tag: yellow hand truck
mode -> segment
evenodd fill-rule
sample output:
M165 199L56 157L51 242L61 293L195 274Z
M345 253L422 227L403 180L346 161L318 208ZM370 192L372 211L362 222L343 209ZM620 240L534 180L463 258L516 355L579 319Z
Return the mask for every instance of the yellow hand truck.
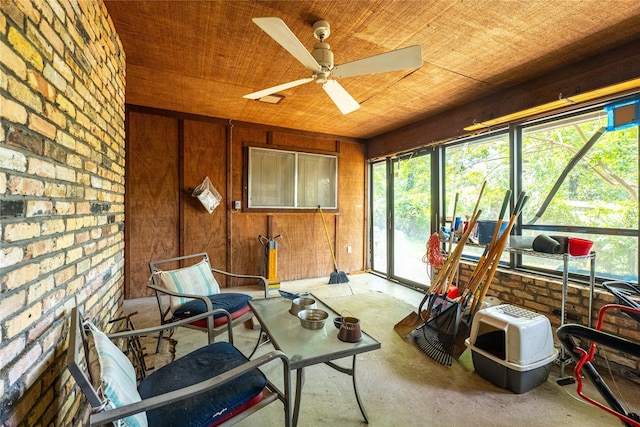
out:
M270 239L259 234L258 239L265 249L264 256L263 275L267 278L269 291L280 289L280 281L277 276L277 249L278 251L277 239L281 239L282 235L278 235Z

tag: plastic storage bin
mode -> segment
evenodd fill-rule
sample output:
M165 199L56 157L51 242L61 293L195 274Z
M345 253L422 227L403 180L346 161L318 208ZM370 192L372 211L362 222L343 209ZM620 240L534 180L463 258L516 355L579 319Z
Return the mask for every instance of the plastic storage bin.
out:
M474 367L478 374L496 385L516 393L524 393L547 381L552 362L557 358L557 351L554 347L551 326L547 317L512 305L504 304L480 310L474 317L470 336L467 340L467 344L471 350Z
M477 222L477 236L479 244L484 245L490 244L498 221L489 221L481 220ZM499 238L506 229L508 224L507 222L503 222L500 227L497 238Z

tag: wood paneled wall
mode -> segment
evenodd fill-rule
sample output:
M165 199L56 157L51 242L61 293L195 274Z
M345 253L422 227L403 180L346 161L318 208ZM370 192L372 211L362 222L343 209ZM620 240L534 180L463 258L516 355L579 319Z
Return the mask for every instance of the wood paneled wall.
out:
M177 118L130 112L126 116L127 126L125 180L126 185L125 198L125 298L133 298L147 295L146 283L149 277L148 261L176 256L179 252L179 127Z
M338 155L339 173L338 212L324 212L340 271L355 272L365 269L366 191L365 145L356 140L283 129L272 129L259 125L227 122L222 120L129 106L128 111L126 197L125 201L126 221L126 298L133 298L150 295L146 285L149 275L148 261L207 251L214 267L243 274L263 274L264 248L258 240L258 235L272 237L281 234L283 239L278 240L278 277L281 281L326 276L333 272L333 264L319 212L256 212L232 209L232 201L243 200L246 179L245 162L246 146L267 144L292 150L329 153ZM189 188L195 188L207 175L222 197L221 205L210 215L190 193ZM246 281L225 281L220 278L222 287L246 285Z
M213 267L226 270L227 246L227 240L225 234L227 220L225 211L226 193L226 167L227 161L226 130L224 126L219 124L187 120L182 122L182 156L180 169L182 180L180 187L181 191L180 234L180 255L204 252L208 253ZM219 206L209 215L198 199L191 197L192 189L196 188L208 176L213 185L223 198Z

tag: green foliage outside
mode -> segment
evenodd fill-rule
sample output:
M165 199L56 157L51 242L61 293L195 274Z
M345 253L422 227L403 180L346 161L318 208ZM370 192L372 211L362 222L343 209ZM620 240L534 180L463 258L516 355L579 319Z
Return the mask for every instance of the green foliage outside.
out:
M425 155L396 163L394 174L394 223L395 229L403 232L408 236L412 236L423 242L427 240L430 229L431 201L430 203L431 177L430 156Z
M604 114L592 115L579 118L563 126L529 131L523 135L523 186L531 198L523 213L523 222L541 225L577 226L613 229L609 235L593 234L578 236L595 241L594 248L597 254L596 268L598 273L604 276L637 280L638 272L638 237L616 235L615 229L638 230L638 126L610 132L604 132L593 146L569 173L545 211L540 216L539 210L558 177L569 162L600 128L606 126Z
M530 198L522 213L523 224L608 228L613 229L609 235L591 234L578 236L595 241L594 249L597 253L597 273L606 277L622 277L637 281L638 271L638 242L637 231L639 227L638 194L638 126L632 127L603 134L570 171L546 207L545 202L562 173L570 162L600 128L606 125L606 115L600 111L565 121L540 125L523 130L522 143L522 187ZM446 164L445 177L447 222L451 220L455 193L459 195L456 215L464 219L472 213L482 185L486 180L486 187L479 206L482 211L481 220L496 220L505 194L510 187L510 158L508 134L502 134L445 148ZM418 242L427 242L430 228L430 157L427 155L394 162L394 227ZM385 230L385 186L374 184L374 223ZM374 168L374 182L385 182L386 168ZM616 230L636 230L636 236L620 236Z

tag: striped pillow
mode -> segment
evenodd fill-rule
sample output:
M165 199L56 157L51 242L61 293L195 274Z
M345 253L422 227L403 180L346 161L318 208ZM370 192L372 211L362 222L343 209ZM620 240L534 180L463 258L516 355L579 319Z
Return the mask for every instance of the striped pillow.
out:
M135 370L132 364L125 354L102 332L94 325L89 322L89 326L91 330L94 343L100 366L100 376L102 384L102 391L104 395L111 403L112 407L119 407L141 401L137 386ZM148 427L146 413L142 412L125 418L123 421L125 426L136 427Z
M205 260L203 260L191 266L174 270L162 271L158 273L161 283L169 290L181 293L192 294L207 296L218 294L220 293L220 288L210 268L209 263ZM171 296L170 303L172 311L174 311L184 304L192 300L191 298L187 298Z

